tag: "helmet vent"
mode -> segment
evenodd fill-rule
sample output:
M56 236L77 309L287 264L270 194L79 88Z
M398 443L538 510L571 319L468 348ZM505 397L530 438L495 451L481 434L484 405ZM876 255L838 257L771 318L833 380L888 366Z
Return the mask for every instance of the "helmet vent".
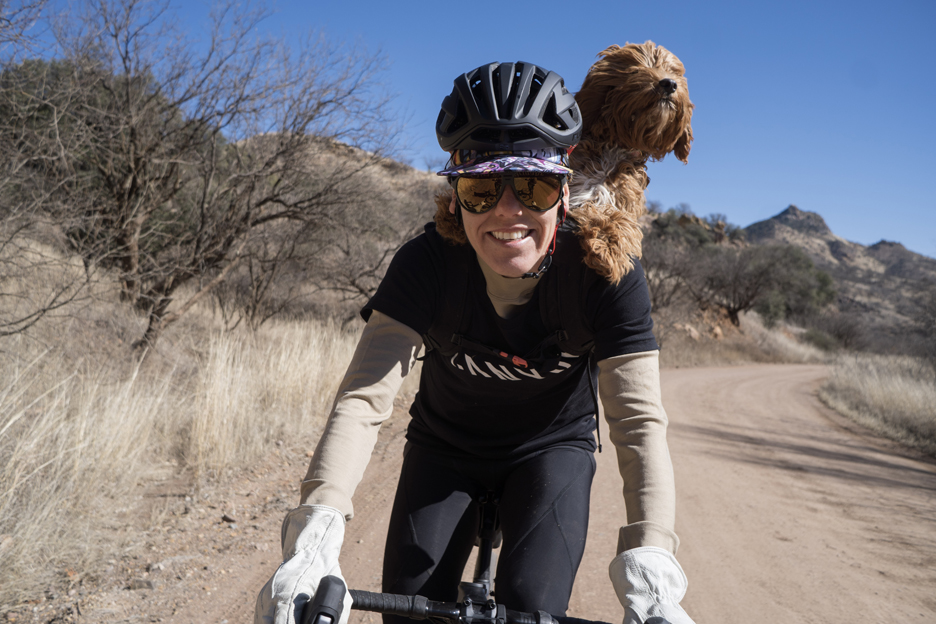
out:
M492 86L494 90L494 103L498 111L499 118L508 120L513 117L514 105L517 95L517 88L520 72L512 72L503 63L493 70L492 75Z
M542 77L537 74L534 74L530 86L529 94L524 105L524 115L528 115L537 96L543 85Z
M489 118L490 114L488 108L487 97L483 91L482 82L480 79L476 79L471 82L470 87L479 115L483 118Z
M548 124L560 130L567 130L568 126L556 112L556 105L555 98L551 97L547 103L546 109L543 115L543 121Z
M449 124L447 130L449 132L455 132L468 124L468 116L463 101L459 100L457 103L457 111L455 116Z

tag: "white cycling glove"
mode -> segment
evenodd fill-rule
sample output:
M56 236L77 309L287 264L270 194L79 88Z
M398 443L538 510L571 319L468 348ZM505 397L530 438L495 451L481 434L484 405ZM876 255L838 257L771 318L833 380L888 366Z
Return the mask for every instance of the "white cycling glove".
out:
M342 513L331 507L320 505L302 505L288 513L284 520L282 530L283 562L261 591L256 603L254 624L301 624L302 607L310 600L324 576L333 575L343 579L339 568L338 559L344 536L345 520ZM350 594L345 591L344 607L339 624L347 624L352 602Z
M649 618L663 618L672 624L694 624L692 620L679 604L686 592L688 585L687 577L673 554L661 548L648 546L626 550L613 559L609 567L609 572L613 587L625 611L624 624L643 624Z

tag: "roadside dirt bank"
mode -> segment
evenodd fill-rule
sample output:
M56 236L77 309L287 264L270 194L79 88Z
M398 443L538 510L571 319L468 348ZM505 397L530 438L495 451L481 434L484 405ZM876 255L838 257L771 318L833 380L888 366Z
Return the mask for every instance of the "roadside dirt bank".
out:
M698 624L768 622L936 622L936 464L862 433L819 403L814 392L827 370L822 366L765 365L741 367L664 370L664 400L670 419L669 441L677 478L679 558L691 582L683 605ZM266 466L223 491L187 502L179 491L163 509L164 522L138 538L146 542L133 556L116 560L110 589L10 610L7 621L234 623L251 623L255 595L279 562L279 525L284 512L295 504L307 458L281 451ZM384 429L365 478L355 496L356 518L348 525L341 567L351 587L377 590L384 534L395 486L407 417L402 406ZM573 594L570 615L619 623L622 613L606 575L624 512L614 454L606 436L594 485L589 541ZM375 616L354 614L351 622L378 622Z

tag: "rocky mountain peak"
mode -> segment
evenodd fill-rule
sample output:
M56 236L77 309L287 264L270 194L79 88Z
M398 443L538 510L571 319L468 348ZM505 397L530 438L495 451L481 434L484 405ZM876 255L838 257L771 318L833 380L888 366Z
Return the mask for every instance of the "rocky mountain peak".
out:
M858 314L873 315L874 320L895 327L904 326L915 309L913 301L918 297L921 288L928 288L927 284L936 284L936 260L910 251L898 242L882 240L869 247L848 241L834 234L819 214L802 210L793 204L771 218L753 224L744 229L746 240L754 244L787 244L796 246L803 250L819 268L830 273L835 280L838 297L836 304L840 310L850 310Z
M832 232L824 220L819 214L812 212L800 210L797 206L791 204L784 211L771 218L799 232L814 234L831 234Z
M874 250L894 250L907 251L904 245L898 242L892 241L888 241L883 239L870 246L869 249Z

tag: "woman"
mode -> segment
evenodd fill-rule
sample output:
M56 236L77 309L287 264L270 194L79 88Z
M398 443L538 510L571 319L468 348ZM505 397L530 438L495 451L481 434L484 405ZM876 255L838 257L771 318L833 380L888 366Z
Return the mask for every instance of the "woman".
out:
M568 220L568 155L581 135L581 115L559 75L529 63L492 63L460 75L442 105L436 128L441 147L451 153L450 166L439 174L449 179L453 191L440 199L435 222L398 252L378 290L362 312L367 323L302 487L301 506L288 514L283 525L284 562L257 598L256 622L291 623L324 574L340 574L338 560L345 524L353 515L351 496L362 476L382 422L392 411L393 399L421 346L426 350L419 391L413 403L402 470L390 522L383 569L383 591L452 601L477 532L478 501L488 495L498 500L498 518L503 539L496 577L496 599L514 609L564 615L585 544L590 486L594 472L595 376L623 478L627 517L609 573L625 611L625 624L661 615L675 624L692 623L678 604L686 589L686 578L675 557L673 472L665 439L666 418L659 394L658 348L651 331L649 296L639 263L615 284L585 266L574 223Z

